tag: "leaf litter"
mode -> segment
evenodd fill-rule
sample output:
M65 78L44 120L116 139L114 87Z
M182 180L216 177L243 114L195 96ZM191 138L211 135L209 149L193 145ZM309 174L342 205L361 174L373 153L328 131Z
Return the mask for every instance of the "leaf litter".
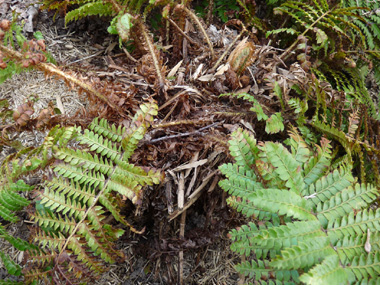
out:
M281 109L281 100L272 93L276 81L284 96L288 96L293 84L308 85L305 73L301 67L295 64L288 67L280 59L281 51L259 43L256 36L243 28L236 30L227 25L223 27L211 26L207 31L214 48L215 59L211 60L212 54L207 44L189 20L187 24L187 33L192 41L182 37L182 42L173 41L174 45L166 46L161 40L156 44L162 48L159 54L165 86L163 94L157 89L159 79L148 54L142 55L127 52L118 48L117 39L106 34L103 21L98 24L103 27L102 42L98 36L89 39L88 35L94 33L84 19L65 29L61 18L54 24L46 12L40 12L37 28L45 37L47 49L65 71L86 82L105 95L113 107L96 97L75 90L61 81L46 79L42 73L35 71L15 75L0 86L1 98L9 101L10 109L17 110L21 115L15 119L18 125L9 132L12 140L19 140L22 145L38 145L43 139L48 128L55 124L68 125L78 124L86 127L94 117L102 117L113 123L126 125L140 103L152 96L159 104L159 113L154 124L132 157L133 163L164 170L166 174L166 180L158 187L148 187L145 194L143 206L127 218L136 225L147 227L143 235L128 233L118 240L118 245L127 255L126 263L110 265L109 270L97 284L177 284L180 265L185 284L236 284L238 276L232 268L238 257L229 250L228 230L240 224L242 217L226 207L226 195L217 185L220 175L217 166L230 160L227 147L228 135L238 127L246 127L255 132L258 140L266 140L265 124L258 121L250 103L241 99L218 96L225 93L251 93L266 109L266 114L272 114ZM2 147L2 158L15 148L10 145ZM8 253L21 264L20 253ZM133 212L133 206L126 202L125 213ZM29 223L24 212L24 223ZM185 47L183 55L179 46Z

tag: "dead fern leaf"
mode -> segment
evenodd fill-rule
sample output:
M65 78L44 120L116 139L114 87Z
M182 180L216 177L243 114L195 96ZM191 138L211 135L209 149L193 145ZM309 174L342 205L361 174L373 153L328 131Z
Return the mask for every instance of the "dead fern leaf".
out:
M30 116L34 113L33 104L31 101L29 101L17 107L13 114L13 118L16 124L17 124L22 127L23 126L27 125L28 121L32 118Z
M255 49L255 45L251 42L247 42L247 38L245 38L245 39L241 41L231 53L228 59L228 62L232 68L236 73L241 74L248 66L254 62L256 58L254 56Z

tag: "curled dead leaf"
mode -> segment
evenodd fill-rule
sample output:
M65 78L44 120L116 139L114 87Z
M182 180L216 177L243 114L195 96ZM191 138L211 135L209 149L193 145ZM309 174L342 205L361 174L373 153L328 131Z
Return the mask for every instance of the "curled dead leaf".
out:
M17 107L13 114L13 118L17 125L18 124L20 126L25 126L31 118L29 117L34 113L33 104L31 101L28 101L28 102L21 105Z
M37 41L38 46L39 46L42 51L46 51L46 47L45 42L43 39L41 39Z
M231 53L228 59L228 62L232 68L236 73L240 74L251 64L255 61L254 53L255 51L255 45L251 42L247 42L247 38L245 38L245 39L241 41Z
M39 115L37 119L37 123L36 127L39 128L40 128L47 124L49 121L51 117L51 110L47 109L42 109L44 110L41 110Z

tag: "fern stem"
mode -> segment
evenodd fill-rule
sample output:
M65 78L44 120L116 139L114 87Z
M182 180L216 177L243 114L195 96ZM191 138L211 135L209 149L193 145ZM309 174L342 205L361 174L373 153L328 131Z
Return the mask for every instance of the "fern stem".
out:
M111 3L118 14L119 13L122 11L122 10L118 3L114 0L107 0L107 2Z
M125 54L128 58L129 59L133 62L136 63L137 61L128 51L127 49L123 47L124 48L122 48Z
M168 20L182 35L190 42L198 47L199 47L198 43L197 43L192 39L184 32L182 30L172 19L168 18Z
M212 20L214 5L214 0L211 0L209 1L208 10L206 24L209 25L210 25L210 24Z
M175 126L183 124L188 124L195 125L201 123L212 121L212 119L208 118L203 118L205 119L193 120L184 120L169 122L165 123L161 123L154 125L152 125L152 128L165 128L173 126Z
M209 38L201 23L198 18L192 11L187 8L183 6L182 5L182 9L190 16L199 27L199 28L201 32L205 38L207 43L209 46L212 58L213 60L215 56L215 54L213 48L213 47Z
M155 70L158 77L159 85L160 89L163 90L165 86L165 82L163 76L161 72L160 64L157 58L154 45L153 44L151 41L151 39L146 30L145 26L141 21L140 19L137 20L138 24L138 25L148 46L149 51L152 57Z
M112 109L117 109L116 105L112 103L103 95L97 91L90 85L82 81L75 77L68 74L61 70L57 67L49 63L39 63L34 66L38 69L48 74L52 74L56 75L65 80L75 84L87 92L94 95L109 105ZM0 50L5 53L9 57L17 59L18 61L22 61L24 59L23 55L19 52L0 44Z
M306 34L308 32L321 20L332 11L330 10L329 10L324 13L315 21L299 36L298 37L292 45L288 48L285 51L279 58L281 60L286 60L289 55L289 54L295 47L298 43L300 38L303 38Z
M183 262L184 264L184 258L183 249L181 249L179 253L179 277L179 281L178 279L180 285L183 285L184 283L183 273L184 269ZM186 223L186 211L184 211L181 216L180 223L180 227L179 238L180 240L184 240L185 227Z

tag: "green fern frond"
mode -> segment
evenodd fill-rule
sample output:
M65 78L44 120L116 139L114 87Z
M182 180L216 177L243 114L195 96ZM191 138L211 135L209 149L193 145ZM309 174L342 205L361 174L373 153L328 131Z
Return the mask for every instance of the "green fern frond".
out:
M240 130L240 132L236 132L231 135L232 139L230 143L229 151L236 161L236 165L242 166L249 171L253 166L257 157L251 155L260 152L256 144L256 140L252 140L252 138L247 131Z
M117 146L115 143L110 140L106 139L102 136L86 129L84 132L83 136L78 137L81 144L88 145L90 151L95 151L103 156L105 156L110 159L115 160L118 155L121 151L121 146Z
M105 119L101 119L95 118L92 123L87 128L98 134L104 137L109 139L114 142L121 142L124 132L125 134L126 128L122 126L117 127L114 125L109 125L109 124Z
M377 253L373 255L364 254L357 256L350 261L350 265L346 266L345 270L346 270L347 274L353 275L355 281L366 280L370 278L378 278L380 271L380 253Z
M134 151L137 147L137 145L142 138L146 131L150 126L153 121L153 119L158 113L158 106L155 104L142 104L139 111L137 111L132 121L131 127L127 131L127 135L123 139L121 143L123 148L124 154L123 158L126 162L130 158ZM142 121L145 124L141 124Z
M340 238L340 239L347 235L361 235L365 234L367 229L371 231L380 230L380 208L375 211L371 210L363 210L357 213L351 212L347 215L342 218L329 222L327 228L327 232L331 238L331 239Z
M16 263L7 255L0 251L0 257L2 261L4 266L10 275L20 276L22 271L21 266Z
M370 232L368 237L368 230L366 235L361 235L356 237L354 236L349 237L347 236L340 240L335 245L341 261L343 265L348 265L352 259L363 254L369 254L365 250L365 244L368 243L371 245L371 249L370 254L377 253L380 249L380 236L379 232Z
M240 201L237 200L232 198L232 197L227 200L228 205L235 209L239 212L243 214L248 217L252 217L253 216L263 220L269 220L274 217L272 216L277 216L277 214L269 211L266 211L262 209L249 200L247 199L243 199Z
M378 190L374 187L370 185L364 185L356 184L354 188L350 187L343 190L339 192L328 201L318 204L316 210L318 219L320 220L323 226L327 225L328 221L333 221L343 216L348 214L354 210L360 210L365 207L372 202L377 198Z
M253 278L258 281L263 279L267 279L271 276L274 275L279 282L284 282L284 284L290 281L297 282L299 277L298 271L294 270L276 270L270 267L267 260L262 261L260 260L256 262L252 260L251 262L247 261L240 264L236 265L236 269L244 275Z
M239 150L244 149L244 154L240 151L235 152L236 157L245 156L244 162L256 163L255 172L241 165L225 165L220 167L229 179L220 182L221 188L237 196L228 199L229 203L250 217L253 213L255 220L266 221L259 226L252 222L238 230L231 231L232 244L231 249L246 256L249 260L236 267L239 272L256 280L256 276L266 276L268 283L280 283L279 271L295 271L300 275L299 280L308 284L338 284L366 280L375 280L380 269L379 248L380 210L368 210L368 206L378 197L378 189L371 185L359 184L352 174L352 160L347 160L338 168L333 168L331 146L328 140L322 138L320 146L314 146L316 153L312 153L313 146L309 146L293 131L289 140L290 152L281 144L269 142L260 145L259 152L249 153L248 140L242 140L242 135L234 134L232 138L240 141L230 142L234 146L239 145ZM265 182L268 188L254 185L259 176L270 179ZM239 168L249 173L248 184L244 175L239 175ZM265 175L269 171L276 172L278 168L280 172L275 175ZM298 192L293 189L295 184L303 186ZM263 275L269 270L273 275ZM282 222L275 224L270 222L277 220ZM253 161L252 156L261 158ZM250 142L255 139L251 135ZM268 212L273 215L271 220ZM230 168L236 171L231 173Z
M249 190L246 189L263 188L262 183L258 182L255 174L252 170L248 170L244 167L240 167L237 165L225 164L220 167L220 171L230 179L224 180L220 182L231 195L240 196L244 196L239 192L241 191L244 193L249 193Z
M338 280L347 280L348 278L346 271L340 266L339 262L339 258L335 255L331 255L326 257L321 264L314 267L307 273L302 275L299 279L303 282L307 284L334 284Z
M66 24L72 21L81 19L91 15L104 16L114 16L115 12L111 3L107 2L99 1L94 1L96 2L92 2L85 4L84 4L78 8L67 13L65 17L65 22Z
M324 234L319 227L319 222L315 220L316 221L303 221L291 223L258 231L259 230L251 231L255 234L248 235L252 232L247 232L247 237L249 236L250 243L253 243L278 250L298 244L298 242L304 240L324 236ZM244 238L240 238L244 240Z
M278 29L269 31L266 33L266 37L269 37L270 35L282 33L286 33L292 35L299 35L300 33L300 32L292 28L282 28Z
M304 140L294 128L293 130L289 132L289 136L290 136L289 140L287 140L287 144L290 146L292 155L298 163L302 165L303 164L307 162L311 157L311 153L309 148L307 144Z
M248 239L249 236L252 236L256 234L258 230L258 228L255 223L251 222L250 222L246 225L242 225L241 228L237 229L234 229L230 231L230 239L233 241L239 241L244 239L244 240Z
M344 132L330 125L328 125L317 120L310 124L319 131L336 140L343 146L346 151L348 155L352 156L352 150L356 151L355 150L354 145L353 143L349 141Z
M254 243L249 243L244 240L240 241L238 241L233 243L231 246L231 250L241 255L250 256L248 255L253 254L258 258L263 258L263 259L267 257L269 258L273 258L281 252L277 250L269 247L269 246L266 247L262 245L257 245Z
M13 223L18 221L17 211L19 211L30 204L29 200L25 198L21 192L32 191L35 187L27 184L22 180L25 176L45 167L51 159L51 147L52 135L56 133L56 140L62 139L62 133L57 131L58 127L51 130L41 145L35 148L23 148L19 151L5 158L0 167L0 215L3 219ZM15 248L21 251L32 251L39 255L40 252L35 245L30 244L22 239L16 238L9 234L1 224L0 226L0 237L9 242ZM13 275L21 275L21 268L2 252L0 252L0 255L7 270Z
M284 130L283 118L280 112L278 112L270 116L266 121L266 127L265 129L266 133L270 134L274 134L280 132Z
M266 211L281 215L285 215L291 217L301 220L309 220L311 221L316 219L316 217L310 213L310 209L307 204L306 200L301 198L301 197L292 191L275 189L256 189L253 193L248 195L247 198L254 203L257 207Z
M269 161L275 168L274 170L281 180L286 182L286 186L296 193L301 193L305 186L301 174L300 169L301 165L300 165L283 145L279 144L271 143L266 143L263 150L265 153Z
M83 270L89 271L88 275L93 277L104 271L103 263L113 263L125 257L120 251L114 249L114 242L125 232L104 223L106 210L110 212L116 220L137 232L126 220L121 214L115 194L119 193L136 204L141 204L143 186L160 183L163 175L158 171L146 171L128 162L129 158L135 149L153 120L153 116L157 113L157 104L151 103L142 105L128 128L111 126L104 120L95 119L82 134L78 128L68 128L67 132L63 132L67 138L72 138L81 143L77 149L69 148L67 142L58 146L53 146L55 156L59 162L53 166L56 176L45 183L45 189L40 193L39 198L40 209L34 214L33 218L43 231L38 231L35 236L35 241L48 253L58 256L49 262L54 266L62 266L60 273L70 271L70 264L77 263L78 271L72 277L76 279L83 275ZM56 260L63 255L72 260L71 263L54 264ZM26 274L27 279L35 277Z
M350 186L354 181L352 174L344 168L340 168L339 170L335 170L331 173L328 174L321 177L316 181L312 184L302 194L309 197L308 200L311 204L317 205L321 202L327 201L332 197L344 189Z
M307 162L303 165L304 171L304 181L307 187L311 185L321 178L330 165L331 157L331 146L327 140L322 139L322 147L316 146L317 151L315 155Z
M336 255L336 253L331 246L328 237L319 237L315 239L306 240L305 242L300 242L298 245L292 246L282 251L281 252L281 256L273 260L270 264L276 268L283 269L293 269L306 268L314 265L322 259L327 257Z

